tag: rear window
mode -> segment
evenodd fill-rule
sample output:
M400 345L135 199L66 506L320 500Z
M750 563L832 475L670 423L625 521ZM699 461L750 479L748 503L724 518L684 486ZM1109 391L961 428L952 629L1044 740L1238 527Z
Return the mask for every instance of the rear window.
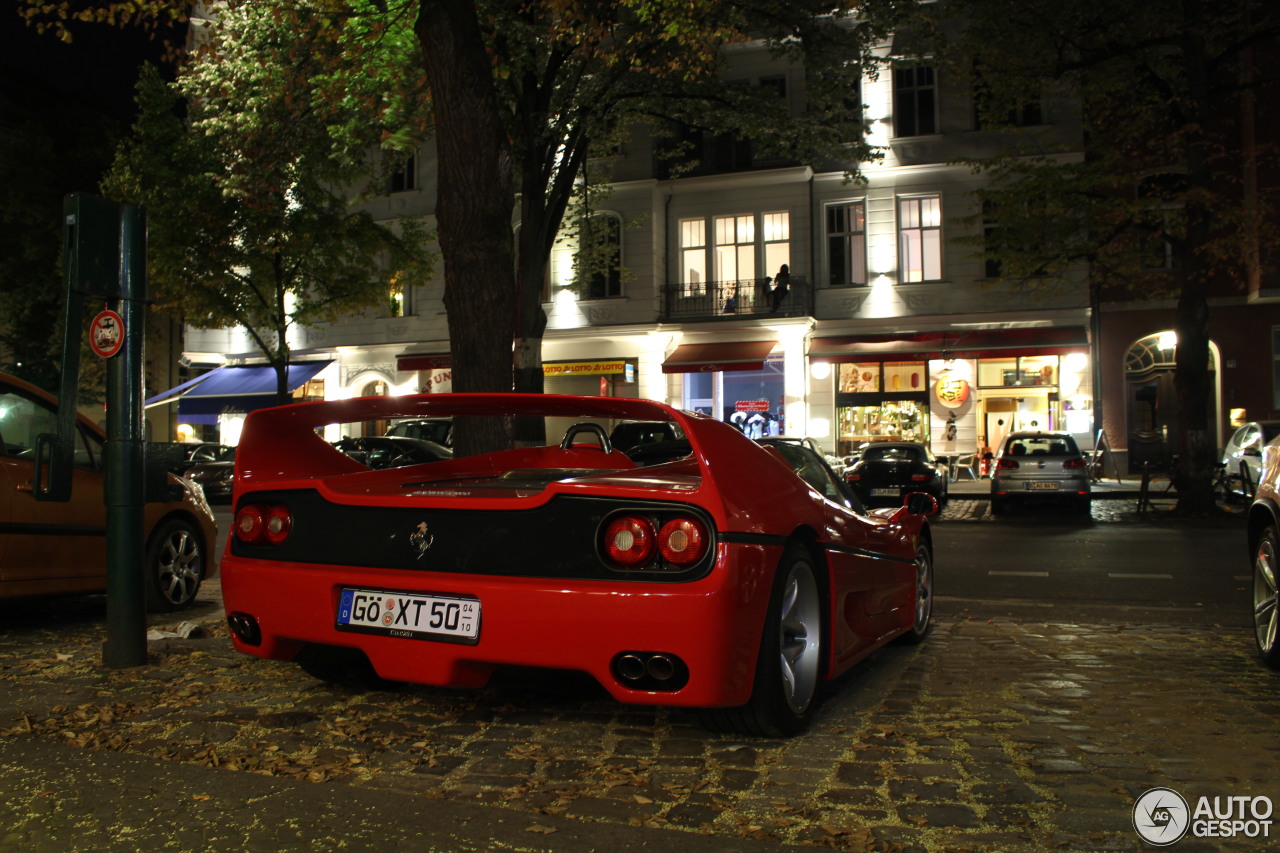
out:
M863 458L869 460L910 461L919 461L923 457L918 448L897 446L877 447L873 445L863 452Z
M1011 437L1008 441L1005 451L1008 455L1019 456L1056 456L1079 455L1079 450L1072 436L1038 436L1036 437Z

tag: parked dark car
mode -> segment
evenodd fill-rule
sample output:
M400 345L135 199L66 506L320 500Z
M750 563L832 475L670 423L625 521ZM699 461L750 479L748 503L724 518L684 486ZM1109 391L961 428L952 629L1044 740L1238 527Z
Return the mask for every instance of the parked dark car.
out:
M334 444L337 449L369 468L379 470L438 461L454 458L452 449L433 441L392 435L378 437L361 437L342 439Z
M1277 585L1277 573L1280 568L1280 439L1275 439L1265 446L1261 456L1262 472L1248 516L1248 541L1252 563L1252 617L1256 644L1262 660L1270 667L1280 670L1280 596Z
M669 422L649 421L622 421L614 426L609 436L611 446L617 450L626 452L642 444L652 444L682 440L684 436L678 425Z
M453 422L451 418L423 418L399 421L393 424L385 435L395 437L405 437L430 441L446 447L452 447L452 436Z
M177 443L170 445L162 445L166 450L166 459L175 458L167 455L168 448L172 448L180 456L180 460L168 466L172 472L181 476L192 466L203 462L225 461L234 460L235 447L217 443L203 442L193 442L191 443Z
M231 497L235 470L235 447L229 447L217 458L188 466L183 475L187 479L201 486L207 499L211 502L227 500Z
M940 508L945 506L948 495L948 466L937 459L926 445L916 442L876 442L867 446L843 475L865 506L900 505L906 495L916 492L924 492L934 497Z

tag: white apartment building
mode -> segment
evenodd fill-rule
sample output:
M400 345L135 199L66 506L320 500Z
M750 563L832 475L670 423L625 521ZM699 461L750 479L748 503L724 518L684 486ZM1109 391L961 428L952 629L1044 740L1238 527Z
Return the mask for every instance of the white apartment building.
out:
M598 213L615 221L621 268L572 288L572 247L557 250L549 268L545 304L549 320L542 353L548 392L650 397L736 423L746 431L814 437L830 454L846 455L867 442L898 436L927 442L942 456L974 454L1016 428L1067 429L1092 447L1093 397L1089 296L1084 277L1051 291L1010 285L956 236L981 236L989 227L972 192L979 177L950 161L1002 145L1001 134L977 127L972 94L927 66L887 67L877 79L864 79L861 94L873 144L883 147L884 160L864 166L865 184L847 182L843 166L760 162L748 147L707 140L702 168L679 178L666 177L651 139L635 133L612 168L612 193ZM386 311L296 333L293 344L299 396L330 398L449 391L451 362L441 279L390 298ZM223 367L228 384L177 398L177 423L218 430L222 440L234 442L244 411L272 401L252 395L253 350L241 332L186 329L184 357L191 364ZM426 145L368 208L384 220L407 214L432 220L436 194L430 147ZM726 72L736 79L780 87L798 112L803 102L803 70L779 66L765 51L743 50ZM1080 134L1070 109L1047 100L1019 118L1069 142ZM764 282L788 264L791 287L775 310Z

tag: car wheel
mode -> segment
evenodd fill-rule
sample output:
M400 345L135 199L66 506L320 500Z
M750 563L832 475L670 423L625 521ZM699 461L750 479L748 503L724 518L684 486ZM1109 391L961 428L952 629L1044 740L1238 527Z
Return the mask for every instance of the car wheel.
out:
M1006 513L1007 509L1007 505L1005 499L992 497L990 501L990 509L992 515L1002 515Z
M200 535L191 523L182 519L173 518L162 523L153 534L147 550L146 596L148 609L159 612L173 611L187 607L194 601L203 577L205 564L204 546Z
M785 552L776 574L764 625L752 696L747 705L731 709L707 709L699 713L705 725L715 730L770 737L795 735L805 729L811 717L821 675L824 649L824 603L811 555L803 546L793 544Z
M1077 506L1078 511L1085 517L1091 517L1092 503L1091 497L1079 498Z
M1268 526L1259 542L1254 556L1253 581L1253 616L1256 642L1260 655L1270 667L1280 669L1280 638L1277 630L1280 625L1280 595L1277 591L1277 569L1280 564L1280 546L1275 526Z
M932 552L927 544L922 543L917 549L915 561L915 572L913 622L911 629L900 637L901 641L908 644L918 644L928 636L932 627L932 610L934 577Z

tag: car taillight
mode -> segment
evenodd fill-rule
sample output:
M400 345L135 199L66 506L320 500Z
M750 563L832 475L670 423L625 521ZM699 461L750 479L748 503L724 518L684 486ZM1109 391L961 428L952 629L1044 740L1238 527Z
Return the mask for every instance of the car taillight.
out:
M1016 469L1020 466L1017 461L1009 457L1001 457L997 460L996 467L998 469Z
M652 523L645 517L628 515L614 519L606 529L604 537L604 546L610 560L624 568L634 568L642 566L652 561L656 548L656 536Z
M234 531L236 538L247 544L256 545L269 544L277 547L286 540L292 530L292 516L287 506L281 505L248 504L242 507L235 516Z
M696 564L707 551L708 538L702 524L691 518L678 518L665 522L658 534L658 548L663 557L672 564L682 569Z
M926 481L930 479L930 475L924 474L912 474L910 479L914 482L921 482Z
M1088 467L1086 461L1082 458L1074 458L1066 461L1062 464L1064 469L1080 469Z

